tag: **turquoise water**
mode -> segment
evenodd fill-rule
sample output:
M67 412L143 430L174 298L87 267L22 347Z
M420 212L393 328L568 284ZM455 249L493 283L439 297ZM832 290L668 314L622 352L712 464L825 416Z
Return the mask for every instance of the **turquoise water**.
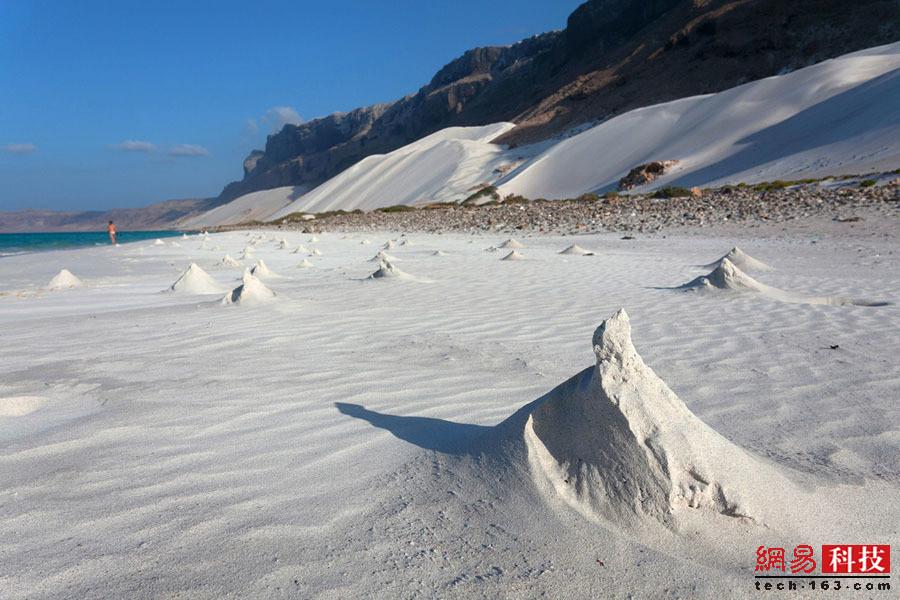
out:
M40 232L38 233L0 233L0 257L21 254L31 252L103 245L109 245L109 239L106 232ZM174 231L119 231L117 240L120 244L158 238L180 236L182 232Z

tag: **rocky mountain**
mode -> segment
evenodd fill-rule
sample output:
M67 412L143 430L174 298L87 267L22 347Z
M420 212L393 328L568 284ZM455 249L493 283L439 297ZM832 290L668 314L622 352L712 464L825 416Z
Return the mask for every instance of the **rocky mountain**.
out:
M637 0L588 0L570 15L565 29L536 36L507 47L475 48L445 66L420 91L390 103L370 106L284 128L268 138L265 150L252 152L244 162L244 179L227 185L217 201L222 202L252 191L290 185L314 186L330 178L369 155L386 153L445 127L511 121L518 126L497 138L498 143L522 145L557 135L581 124L603 120L631 109L694 95L716 92L745 82L789 71L853 51L900 39L900 0Z

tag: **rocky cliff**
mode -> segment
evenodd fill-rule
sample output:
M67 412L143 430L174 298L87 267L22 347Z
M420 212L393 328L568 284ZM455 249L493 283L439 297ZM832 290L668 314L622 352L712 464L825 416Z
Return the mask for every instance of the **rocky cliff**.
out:
M698 94L709 93L818 62L838 55L900 39L900 0L638 0L590 0L573 11L564 30L539 35L507 47L487 47L470 50L438 71L431 81L416 93L391 103L361 108L296 125L288 125L267 139L265 151L255 151L244 161L244 178L225 187L219 202L250 192L279 186L321 183L368 155L388 152L440 129L456 125L476 125L509 120L519 125L496 140L501 143L520 145L557 135L579 124L601 120L630 109Z

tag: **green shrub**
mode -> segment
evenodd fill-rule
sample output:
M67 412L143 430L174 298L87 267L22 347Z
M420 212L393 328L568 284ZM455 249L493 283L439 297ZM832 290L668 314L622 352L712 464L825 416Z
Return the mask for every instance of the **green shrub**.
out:
M584 193L577 197L575 201L584 202L595 202L599 201L600 197L595 193Z
M378 207L377 211L386 213L405 212L417 210L414 207L406 205L394 205L385 207L379 208Z
M468 197L463 201L463 204L470 204L474 203L480 199L489 197L496 201L502 200L495 186L488 185L482 188Z
M877 181L873 179L865 179L859 183L859 186L863 188L874 187L877 183Z
M654 198L665 198L684 197L688 197L692 195L691 191L687 188L676 186L669 186L658 189L653 195Z

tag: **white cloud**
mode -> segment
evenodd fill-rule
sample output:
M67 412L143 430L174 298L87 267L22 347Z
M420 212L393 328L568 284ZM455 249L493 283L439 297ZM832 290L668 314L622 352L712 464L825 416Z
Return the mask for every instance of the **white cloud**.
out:
M169 156L177 157L208 156L210 152L205 148L199 145L187 144L179 144L171 147L168 152Z
M125 152L131 152L152 153L156 151L156 145L150 142L135 140L126 140L112 147Z
M29 154L35 152L37 149L37 145L30 143L12 143L4 146L3 149L4 152L14 154Z
M251 118L245 121L244 129L244 133L247 135L252 136L258 133L259 127L256 120Z
M296 110L289 106L277 106L269 109L263 118L263 121L269 124L274 132L280 131L284 125L289 124L296 125L302 123L302 119L296 111Z

